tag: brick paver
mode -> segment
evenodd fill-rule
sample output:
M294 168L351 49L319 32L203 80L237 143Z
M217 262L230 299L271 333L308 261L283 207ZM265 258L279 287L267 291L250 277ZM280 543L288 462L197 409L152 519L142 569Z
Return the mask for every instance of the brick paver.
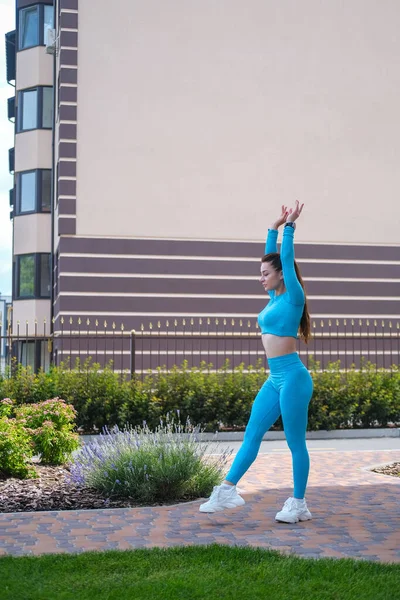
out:
M313 515L313 521L292 525L276 523L274 519L276 512L291 493L291 458L289 453L261 455L239 484L246 502L245 507L211 516L197 512L200 501L180 505L142 508L0 514L0 554L22 555L55 552L80 552L88 550L122 549L157 546L161 547L216 543L232 545L257 546L308 557L348 557L400 563L400 479L371 472L370 467L400 460L400 451L342 452L312 451L311 456L311 470L306 500Z

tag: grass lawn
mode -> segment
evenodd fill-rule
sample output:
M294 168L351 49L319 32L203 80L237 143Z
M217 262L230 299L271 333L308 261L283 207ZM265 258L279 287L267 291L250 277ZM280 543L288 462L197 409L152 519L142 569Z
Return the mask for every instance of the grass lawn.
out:
M46 555L38 557L0 557L0 600L134 600L218 599L257 600L261 599L278 600L400 600L400 565L375 563L345 559L306 559L284 556L269 550L212 545L199 547L187 547L125 551L90 552L74 555Z

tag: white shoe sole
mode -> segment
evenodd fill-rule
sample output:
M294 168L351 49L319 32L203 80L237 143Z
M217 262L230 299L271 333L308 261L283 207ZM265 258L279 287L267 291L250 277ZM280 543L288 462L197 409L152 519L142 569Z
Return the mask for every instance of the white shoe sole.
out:
M242 499L241 498L242 502L231 503L224 506L214 507L216 508L208 507L204 504L199 506L199 512L205 513L209 513L222 512L222 511L236 508L243 506L246 502Z
M293 524L304 521L311 520L312 518L312 516L307 516L300 518L295 518L295 519L291 517L283 518L285 517L278 517L278 515L276 515L275 520L278 522Z

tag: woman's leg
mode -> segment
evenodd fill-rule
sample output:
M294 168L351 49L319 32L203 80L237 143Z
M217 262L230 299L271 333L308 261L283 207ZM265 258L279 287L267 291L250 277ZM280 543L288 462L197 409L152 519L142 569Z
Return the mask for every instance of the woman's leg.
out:
M306 444L306 433L308 418L308 407L312 396L313 388L313 382L311 376L305 366L299 369L291 370L285 374L283 383L280 389L280 404L285 434L287 442L292 454L292 459L294 486L294 498L299 499L303 499L305 495L309 471L309 456Z
M254 401L249 421L247 426L242 444L232 464L225 481L235 485L249 468L256 458L264 435L270 428L280 415L279 393L275 388L272 382L272 377L270 376L261 388Z

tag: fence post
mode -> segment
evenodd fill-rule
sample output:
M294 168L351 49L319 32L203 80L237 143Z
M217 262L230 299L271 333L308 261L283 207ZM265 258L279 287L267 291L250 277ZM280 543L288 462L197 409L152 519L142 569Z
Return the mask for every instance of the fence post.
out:
M135 330L131 330L130 341L130 369L131 381L135 376L136 365L135 362L135 353L136 349L135 336L136 333Z

